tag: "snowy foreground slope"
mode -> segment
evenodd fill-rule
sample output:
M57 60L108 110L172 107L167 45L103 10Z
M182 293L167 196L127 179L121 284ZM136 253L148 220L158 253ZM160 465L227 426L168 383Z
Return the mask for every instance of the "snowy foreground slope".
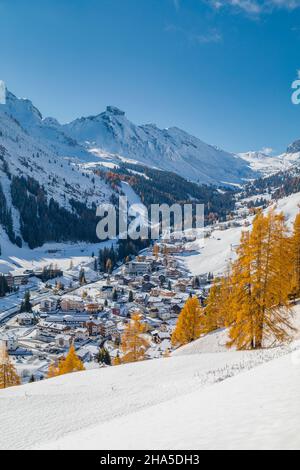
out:
M217 352L226 336L219 333L210 336L210 353L203 353L207 348L207 338L200 339L190 346L178 350L173 357L69 375L37 383L0 391L0 408L1 424L0 449L42 448L59 449L134 449L139 448L154 449L273 448L300 448L300 412L299 399L300 377L300 343L298 334L290 345L270 350L249 352ZM296 314L295 323L299 321Z
M150 449L300 449L300 409L299 405L300 365L293 363L292 357L288 356L216 385L169 401L88 429L66 436L59 441L40 448L73 449L79 448L90 449Z

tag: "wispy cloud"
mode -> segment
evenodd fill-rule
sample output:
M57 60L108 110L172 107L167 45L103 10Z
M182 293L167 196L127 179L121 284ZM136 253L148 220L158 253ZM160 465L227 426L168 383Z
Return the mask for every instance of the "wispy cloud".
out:
M209 3L215 10L225 9L225 8L237 11L242 11L250 15L258 15L262 13L270 13L276 9L294 10L300 7L300 0L204 0L205 3Z
M180 0L173 0L173 2L174 6L177 11L180 9Z
M166 32L176 33L182 35L189 43L194 44L200 44L217 43L221 42L223 38L220 32L213 28L206 31L200 32L188 30L170 23L165 29Z
M263 147L259 152L264 154L270 156L274 153L274 149L270 147Z

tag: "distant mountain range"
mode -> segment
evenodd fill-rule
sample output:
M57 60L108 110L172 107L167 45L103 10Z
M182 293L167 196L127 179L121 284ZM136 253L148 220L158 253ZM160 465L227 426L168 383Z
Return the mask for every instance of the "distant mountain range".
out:
M17 120L22 127L30 134L44 143L60 156L75 157L82 161L99 161L99 155L106 160L116 161L129 159L150 167L174 172L191 181L208 184L239 184L250 178L254 178L256 174L242 158L209 145L177 128L161 129L152 124L139 126L134 124L127 119L124 112L113 106L108 106L106 111L96 116L83 117L68 124L61 125L55 118L43 118L38 109L28 100L16 98L12 93L8 92L6 105L0 105L2 110Z
M276 173L280 171L287 171L293 167L294 165L298 166L300 163L300 140L299 143L299 150L297 150L297 143L290 145L285 153L277 156L268 155L262 152L258 151L252 151L244 153L240 153L239 157L246 161L250 166L252 170L264 176L268 176Z
M232 195L218 190L218 186L240 186L263 175L268 175L281 171L288 171L300 162L297 142L289 147L290 152L274 158L257 152L234 155L207 144L175 127L163 130L152 124L137 126L128 120L124 112L113 106L108 106L106 111L96 116L84 117L67 124L61 124L54 118L44 118L30 100L18 98L7 90L5 104L0 104L0 243L5 231L11 242L21 245L25 241L30 248L40 246L47 241L95 241L95 208L101 203L114 200L117 192L122 191L123 181L132 186L132 192L148 204L179 201L195 200L205 203L215 217L224 217L232 206ZM110 171L116 171L111 180Z
M253 172L241 158L207 144L178 128L160 129L154 124L138 126L128 120L124 112L112 106L108 106L106 111L96 116L92 116L75 120L69 124L62 126L64 132L85 147L91 149L99 148L106 151L138 162L148 166L176 173L185 178L194 182L219 184L230 183L241 183L246 179L254 176Z
M5 104L0 104L0 244L3 248L8 242L22 246L26 243L31 249L40 246L47 242L85 241L96 242L96 207L102 203L117 200L116 196L126 188L126 184L132 185L131 193L147 203L169 203L193 200L209 205L210 212L223 218L232 205L232 195L219 192L216 187L203 186L202 183L241 182L243 176L254 174L243 160L202 143L179 130L161 131L153 126L136 127L126 119L124 113L113 107L108 107L106 112L94 118L84 118L63 126L52 118L44 119L38 109L28 99L19 99L7 90ZM206 153L207 165L200 166L200 159L205 155L199 151L201 144ZM110 171L115 168L115 176L110 180ZM229 166L229 176L225 169L225 161ZM163 159L163 154L168 150L168 158ZM188 157L187 148L191 149Z

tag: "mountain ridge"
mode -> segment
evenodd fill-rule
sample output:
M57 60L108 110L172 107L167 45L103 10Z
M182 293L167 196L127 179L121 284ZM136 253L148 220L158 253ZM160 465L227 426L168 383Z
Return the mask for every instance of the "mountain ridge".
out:
M83 145L89 148L100 148L110 153L116 154L122 157L129 158L145 165L177 173L189 180L199 183L217 184L234 183L240 183L247 178L254 177L255 174L244 161L237 156L206 143L175 126L169 128L161 129L154 124L135 125L127 119L125 112L114 106L108 106L105 111L95 116L82 117L62 126L64 131Z
M16 119L25 130L36 138L46 143L56 154L79 159L84 162L99 161L99 152L115 155L114 159L117 163L120 158L126 158L148 166L176 173L191 181L201 184L241 184L247 179L257 176L245 161L237 156L206 143L175 126L165 129L161 129L154 124L136 125L128 119L124 111L115 106L109 105L106 110L98 114L76 119L66 124L61 124L53 117L44 118L36 106L28 99L19 99L8 90L6 104L1 106L4 112Z

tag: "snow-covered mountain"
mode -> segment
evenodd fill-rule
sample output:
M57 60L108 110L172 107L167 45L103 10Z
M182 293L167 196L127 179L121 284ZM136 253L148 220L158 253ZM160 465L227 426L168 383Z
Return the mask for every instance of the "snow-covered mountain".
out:
M76 157L81 160L86 161L90 161L91 157L89 153L73 139L71 138L63 132L62 128L56 120L52 118L43 119L42 115L38 109L34 106L30 100L26 99L20 99L7 90L6 95L6 103L0 105L0 113L12 117L31 137L35 138L37 142L47 146L49 150L58 155L63 156Z
M6 232L11 225L11 242L14 236L21 238L21 226L23 222L20 217L20 206L18 210L12 200L13 185L19 184L22 178L28 182L28 178L43 189L43 194L27 193L28 201L24 200L22 207L26 212L26 204L33 201L34 196L46 197L46 203L50 203L51 199L55 201L62 210L66 210L70 215L75 212L70 201L74 200L90 208L108 200L112 192L103 179L95 176L92 170L85 166L82 162L90 159L89 153L58 130L51 130L47 122L43 121L42 116L29 100L19 100L8 91L6 104L0 104L0 192L3 196L0 202L0 225L6 226ZM37 219L36 214L37 208L35 203L32 209L32 226ZM27 219L26 223L28 227L31 222ZM58 238L54 234L53 239Z
M82 162L102 161L123 162L128 160L137 162L147 166L176 173L190 181L208 184L239 184L247 179L255 177L255 173L242 158L209 145L177 128L161 129L152 124L138 126L129 121L124 112L113 106L108 106L106 111L96 116L84 117L67 124L62 125L54 118L43 118L40 112L30 100L18 98L7 90L6 104L0 105L1 113L5 113L18 122L23 129L41 145L46 145L48 149L59 156L75 158Z
M150 133L152 126L136 127L127 120L122 112L112 107L108 107L107 111L98 117L76 121L79 128L81 121L92 125L94 120L102 126L102 134L106 135L105 148L99 148L99 142L88 141L81 135L76 137L78 141L72 136L71 128L77 125L62 125L52 117L44 119L38 109L27 99L20 99L6 90L6 102L0 105L0 230L4 229L11 243L21 246L24 241L32 248L41 246L47 242L85 241L96 242L96 206L111 199L112 193L117 191L102 174L106 167L113 168L115 164L128 165L132 160L116 154L120 149L122 139L119 135L124 134L124 141L133 143L133 136L136 135L134 151L145 146L151 154L152 161L141 158L149 166L159 166L159 170L152 170L159 174L159 178L170 177L160 169L165 165L159 165L159 160L167 148L174 162L166 158L166 167L179 173L181 178L180 182L179 194L185 200L201 188L182 179L184 175L189 179L198 172L196 179L202 182L233 181L241 181L241 176L249 173L248 166L239 159L201 143L207 158L206 170L200 168L200 158L192 158L193 152L199 156L200 142L179 130L166 131L166 137L161 136L165 133L154 127ZM110 126L105 127L105 121L113 122L115 130L118 121L120 127L113 140ZM204 188L199 198L204 201L210 189ZM217 190L212 190L216 200L220 196ZM131 156L135 162L139 155L133 152ZM188 146L192 148L190 155L186 154ZM182 195L182 187L186 187L186 194ZM182 152L173 153L182 146ZM222 157L224 168L220 169ZM225 172L225 161L229 169ZM144 190L141 183L138 190ZM111 153L106 152L110 145ZM100 164L103 171L98 172ZM185 143L181 142L185 135ZM149 149L153 145L152 154Z
M47 189L48 194L63 205L68 206L68 200L65 196L73 197L80 201L88 200L88 204L96 203L104 200L109 192L107 186L100 178L94 183L90 178L92 174L76 158L72 159L63 154L63 149L67 143L67 137L65 141L59 141L59 136L63 139L63 134L56 134L53 138L55 145L48 139L44 138L44 132L47 133L48 127L44 125L39 113L29 101L12 99L17 106L12 109L13 113L8 113L11 103L9 98L7 106L0 105L0 145L2 161L6 163L6 172L0 167L1 181L2 185L9 178L9 174L19 176L29 176L35 179ZM74 157L78 156L75 151L79 148L76 143ZM56 144L56 151L53 149Z
M108 106L106 111L96 116L84 117L62 126L64 133L91 149L101 149L152 167L177 173L186 179L201 183L241 183L246 179L255 177L254 172L250 169L248 164L239 157L207 144L178 128L160 129L155 124L150 124L138 126L129 121L124 112L113 106Z
M300 141L297 141L290 145L289 145L285 153L275 156L267 154L262 151L251 151L243 153L239 153L238 156L249 164L253 171L259 172L262 176L269 176L276 173L280 171L287 171L293 168L293 166L300 167Z
M243 153L238 153L239 157L249 163L251 167L254 171L258 172L264 176L270 175L275 173L289 168L290 164L284 159L284 155L276 156L271 156L264 153L260 151L251 151Z
M108 106L106 111L96 116L84 117L67 124L61 124L54 118L44 118L30 100L18 98L10 92L6 90L6 104L0 104L0 199L2 191L6 200L4 209L11 212L12 223L6 220L6 227L0 212L0 225L5 226L7 234L12 224L12 230L19 238L24 232L24 223L31 231L29 216L24 206L29 202L31 197L37 198L36 189L26 194L29 201L12 203L12 183L19 191L17 178L31 178L43 188L43 196L48 202L52 199L71 214L76 213L82 217L71 201L76 201L94 212L95 206L110 199L113 190L96 170L98 166L112 168L116 165L125 165L133 175L132 162L140 165L139 170L143 172L141 165L157 169L162 179L166 176L163 171L176 173L186 180L199 183L228 184L239 184L262 174L267 175L293 167L300 159L300 153L288 153L278 157L270 157L261 153L250 152L246 154L234 155L207 144L177 128L161 129L152 124L138 126L129 121L124 112L113 106ZM55 221L59 226L54 229L54 235L45 239L58 241L62 223ZM41 222L35 217L36 230L42 231L47 223L47 216L43 219L44 226L37 226ZM86 215L94 224L92 212ZM34 240L33 246L40 246L38 241ZM182 180L187 188L188 183ZM296 151L296 143L292 148ZM20 209L23 213L20 219Z

